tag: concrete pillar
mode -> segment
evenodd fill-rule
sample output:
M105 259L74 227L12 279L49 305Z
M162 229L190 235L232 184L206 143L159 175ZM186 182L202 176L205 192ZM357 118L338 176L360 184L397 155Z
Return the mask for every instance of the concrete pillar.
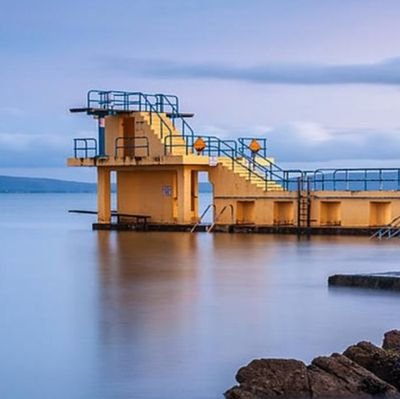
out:
M188 224L192 223L191 214L191 171L189 168L182 166L177 171L177 200L178 214L178 218L177 223Z
M111 192L110 171L108 168L102 167L97 167L98 181L98 223L111 223Z
M198 171L191 171L191 212L192 220L197 220L198 216L199 218L198 212L198 208L199 202L198 198L199 194L198 175Z

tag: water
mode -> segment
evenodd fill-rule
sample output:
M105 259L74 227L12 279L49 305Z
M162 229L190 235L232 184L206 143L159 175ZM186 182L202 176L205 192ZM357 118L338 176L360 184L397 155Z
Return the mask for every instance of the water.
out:
M94 209L96 201L94 195L0 195L0 398L26 398L138 398L142 399L161 398L187 399L222 398L222 392L234 383L234 374L240 366L257 357L294 357L308 361L314 356L341 350L362 338L380 344L384 331L399 327L400 294L365 290L328 289L326 282L329 274L343 272L373 272L398 270L399 242L372 242L365 238L314 238L309 241L286 236L170 233L93 232L90 227L93 217L65 213L67 209ZM203 198L203 207L210 199Z

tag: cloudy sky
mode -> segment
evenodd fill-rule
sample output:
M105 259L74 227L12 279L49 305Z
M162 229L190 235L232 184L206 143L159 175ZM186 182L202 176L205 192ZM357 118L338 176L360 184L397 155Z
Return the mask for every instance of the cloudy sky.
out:
M53 0L17 1L2 4L0 31L0 174L59 177L83 180L94 179L93 171L65 168L65 158L72 153L72 137L96 135L96 125L89 117L68 114L68 107L84 105L85 93L91 88L177 93L185 110L196 113L192 123L198 133L226 136L251 135L268 137L270 153L283 165L331 165L400 166L400 1L396 0L167 0L117 0L111 1Z

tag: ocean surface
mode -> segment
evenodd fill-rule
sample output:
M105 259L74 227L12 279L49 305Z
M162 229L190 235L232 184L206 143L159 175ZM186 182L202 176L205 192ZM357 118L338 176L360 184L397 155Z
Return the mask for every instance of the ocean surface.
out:
M291 357L308 361L317 355L340 351L358 340L370 340L379 345L384 331L400 327L400 294L359 289L327 288L327 277L332 273L390 271L399 270L400 241L371 242L367 238L317 237L307 240L289 236L173 233L97 232L91 230L92 216L68 214L67 209L95 209L96 201L94 194L2 194L0 200L0 393L2 399L152 398L196 399L221 398L224 391L235 383L234 376L238 368L256 357ZM210 203L210 197L202 195L202 207Z

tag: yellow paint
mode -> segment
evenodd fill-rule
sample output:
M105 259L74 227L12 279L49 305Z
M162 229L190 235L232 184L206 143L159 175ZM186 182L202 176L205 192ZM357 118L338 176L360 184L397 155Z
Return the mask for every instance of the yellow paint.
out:
M278 183L271 181L266 182L260 177L256 177L248 171L248 166L242 159L235 164L227 157L219 157L215 166L211 166L209 156L198 155L194 149L186 150L184 139L165 114L151 115L147 112L132 112L105 117L106 141L106 151L107 157L99 159L89 158L68 159L68 166L87 167L97 167L98 175L98 222L110 224L111 214L110 172L115 171L117 178L117 209L118 213L149 215L152 223L175 224L192 224L199 219L198 200L198 172L206 171L214 188L213 199L218 217L217 224L249 224L270 226L275 225L297 225L297 192L286 192ZM311 193L311 214L312 226L335 226L359 228L385 225L393 218L400 215L400 191L359 191L355 192L337 191L320 191ZM127 140L146 140L149 144L149 155L145 149L134 149L127 148L116 151L116 141L119 136ZM264 160L256 156L257 162L267 164L274 159ZM172 149L170 144L177 145Z
M341 226L341 207L342 203L339 201L320 201L320 225L325 226Z
M111 219L111 191L110 170L107 168L98 168L97 172L98 174L98 223L110 223Z
M294 201L274 201L273 206L273 225L295 225L295 210Z

